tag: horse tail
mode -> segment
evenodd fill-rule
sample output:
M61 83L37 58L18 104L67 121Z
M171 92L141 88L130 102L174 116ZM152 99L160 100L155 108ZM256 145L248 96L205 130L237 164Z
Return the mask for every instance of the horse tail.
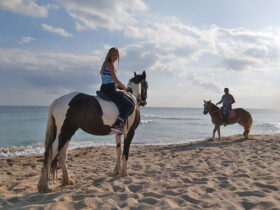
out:
M56 134L55 120L53 116L54 103L52 103L49 109L48 119L47 124L45 136L45 149L47 149L48 145L54 141Z
M53 115L54 105L55 107L55 100L51 105L49 109L49 112L47 124L45 139L45 148L44 161L49 167L47 170L50 170L51 173L50 174L53 178L54 180L56 173L58 159L57 154L55 158L53 158L53 154L55 154L55 152L53 150L52 146L55 140L57 133L57 129L55 119ZM48 162L50 165L47 164Z
M248 135L251 129L253 122L252 116L251 116L250 112L247 112L246 110L247 117L246 124L244 126L244 132L243 134L245 139L248 139Z
M52 145L56 137L57 130L54 115L53 117L53 112L55 104L55 100L50 106L49 111L47 125L46 129L45 142L45 149L43 165L41 172L40 178L38 184L37 183L37 188L39 192L48 192L49 190L48 183L51 166L52 164L53 166L52 156L53 152L52 151Z
M250 131L253 123L253 119L250 113L251 112L248 112L249 116L248 125L247 123L248 128L247 128L250 133Z

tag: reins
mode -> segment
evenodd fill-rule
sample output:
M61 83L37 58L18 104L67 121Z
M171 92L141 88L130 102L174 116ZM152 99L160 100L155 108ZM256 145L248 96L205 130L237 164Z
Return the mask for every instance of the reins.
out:
M220 111L218 110L220 109L210 112L209 110L210 115L212 113L214 113Z
M213 111L207 111L211 114L221 111L220 110L217 106L216 106L213 107L217 107L217 110Z

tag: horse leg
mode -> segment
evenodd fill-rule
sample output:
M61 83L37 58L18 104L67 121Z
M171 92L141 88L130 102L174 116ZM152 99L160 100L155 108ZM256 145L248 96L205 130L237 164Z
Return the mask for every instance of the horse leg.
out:
M38 192L43 193L52 191L49 188L49 170L51 163L51 150L47 148L44 154L44 160L39 181L37 185Z
M121 169L121 135L117 134L116 136L115 134L116 144L117 160L116 165L113 171L113 175L114 173L115 175L120 173Z
M59 154L59 158L62 170L63 178L63 185L73 185L74 183L74 182L71 178L68 172L67 167L66 161L67 157L67 153L71 137L72 137L78 128L73 124L71 120L66 118L64 121L59 138L59 144L58 148Z
M68 172L67 167L66 161L67 157L67 153L70 140L68 140L60 151L59 154L59 158L62 170L63 178L63 185L73 185L75 183L71 178Z
M129 150L131 142L133 138L135 130L134 128L131 128L127 134L124 139L124 145L122 158L122 162L121 175L122 177L126 177L128 175L127 172L127 162L129 154Z
M247 140L248 139L248 135L250 131L252 124L252 120L250 120L245 124L247 125L243 125L244 129L243 136L244 136L244 140Z
M221 140L220 127L218 124L217 128L219 140Z
M216 126L215 126L213 130L213 134L212 138L214 141L215 137L215 134L217 129Z

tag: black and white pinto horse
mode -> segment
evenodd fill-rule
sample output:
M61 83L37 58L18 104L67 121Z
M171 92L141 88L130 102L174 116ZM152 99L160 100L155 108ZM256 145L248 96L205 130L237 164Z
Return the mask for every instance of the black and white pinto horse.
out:
M140 122L140 110L139 106L146 106L147 90L148 86L146 80L146 74L144 70L143 73L138 75L134 72L134 77L130 80L127 86L128 89L127 96L131 98L134 102L134 109L126 121L124 128L124 144L122 158L121 155L121 139L122 135L114 133L110 129L112 125L116 120L119 114L117 106L111 101L105 100L98 96L93 96L76 92L68 94L54 100L49 109L49 113L46 131L44 160L40 178L37 186L38 192L50 192L48 183L51 174L55 176L58 158L62 169L63 179L63 185L75 184L69 175L66 163L68 146L71 138L78 129L80 128L86 132L95 135L108 135L115 134L117 155L116 165L113 171L114 174L119 174L123 177L127 176L127 163L129 152L129 148L136 129Z

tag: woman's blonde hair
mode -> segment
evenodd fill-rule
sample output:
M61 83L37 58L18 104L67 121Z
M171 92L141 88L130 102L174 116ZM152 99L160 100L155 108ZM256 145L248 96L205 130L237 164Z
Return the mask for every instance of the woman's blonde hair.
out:
M108 51L108 52L106 57L102 65L100 72L100 74L103 74L104 73L104 69L105 69L107 63L111 61L110 58L111 54L115 51L117 52L118 56L118 67L119 65L119 52L117 48L113 47Z

